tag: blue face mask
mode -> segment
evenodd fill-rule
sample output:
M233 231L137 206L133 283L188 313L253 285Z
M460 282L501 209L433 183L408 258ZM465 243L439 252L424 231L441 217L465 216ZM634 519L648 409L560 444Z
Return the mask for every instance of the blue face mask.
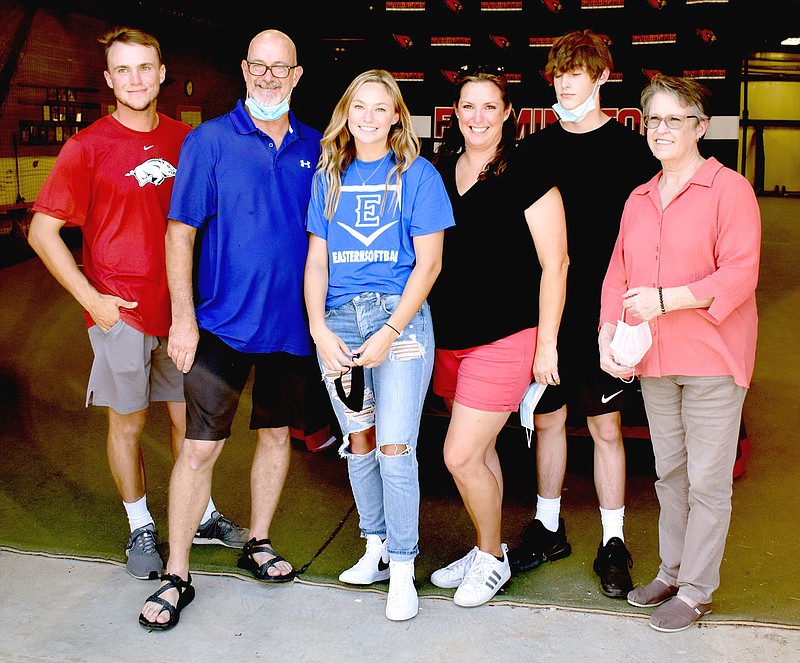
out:
M265 108L261 106L251 97L247 97L245 104L255 119L266 121L273 121L278 119L289 111L289 102L291 95L291 91L282 101L275 105Z
M586 100L579 105L574 110L569 110L565 108L558 102L552 106L562 122L579 122L585 118L592 110L596 109L595 94L599 83L599 79L595 84L592 92Z

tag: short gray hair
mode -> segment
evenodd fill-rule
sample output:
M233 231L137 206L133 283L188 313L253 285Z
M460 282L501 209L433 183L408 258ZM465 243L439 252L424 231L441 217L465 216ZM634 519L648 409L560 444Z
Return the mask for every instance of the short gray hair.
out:
M651 101L657 93L662 92L670 95L679 101L682 105L692 109L695 114L702 120L709 119L711 116L709 107L713 97L711 91L704 85L694 78L670 76L660 74L656 74L642 92L640 101L643 112L647 116Z

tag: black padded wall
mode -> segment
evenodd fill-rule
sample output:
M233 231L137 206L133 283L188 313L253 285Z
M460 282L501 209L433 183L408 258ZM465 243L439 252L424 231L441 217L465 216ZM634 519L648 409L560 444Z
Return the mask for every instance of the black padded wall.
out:
M477 63L503 65L509 77L516 82L513 93L520 137L555 119L550 107L555 101L553 90L541 75L552 40L567 30L589 28L606 38L616 64L611 80L602 90L602 106L609 113L639 131L639 95L653 72L691 76L702 80L714 93L713 115L738 118L741 63L744 54L740 37L743 8L734 0L522 0L514 2L429 0L414 2L340 2L324 10L324 19L312 38L303 43L303 31L298 38L307 78L298 89L299 106L313 123L323 127L334 104L354 75L371 67L387 68L397 77L413 115L430 118L430 137L424 140L427 151L431 150L451 101L453 75L460 65ZM735 169L737 156L736 134L704 143L704 153L717 156Z

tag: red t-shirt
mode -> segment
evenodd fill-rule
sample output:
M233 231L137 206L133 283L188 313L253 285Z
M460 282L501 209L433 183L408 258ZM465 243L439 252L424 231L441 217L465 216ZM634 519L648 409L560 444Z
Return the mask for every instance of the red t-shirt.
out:
M165 236L170 199L181 145L191 126L158 113L159 123L152 132L139 132L127 128L109 114L69 139L64 145L32 209L82 228L84 273L91 284L101 293L115 295L139 305L132 309L120 309L122 320L145 334L160 336L168 335L171 319L171 309L165 268ZM88 328L94 324L88 312L84 311Z

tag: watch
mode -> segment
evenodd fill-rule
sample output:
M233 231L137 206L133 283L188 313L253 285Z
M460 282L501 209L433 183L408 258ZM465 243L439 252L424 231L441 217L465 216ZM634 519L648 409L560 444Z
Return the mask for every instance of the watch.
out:
M184 89L186 96L192 96L193 92L193 81L190 79L185 81Z

